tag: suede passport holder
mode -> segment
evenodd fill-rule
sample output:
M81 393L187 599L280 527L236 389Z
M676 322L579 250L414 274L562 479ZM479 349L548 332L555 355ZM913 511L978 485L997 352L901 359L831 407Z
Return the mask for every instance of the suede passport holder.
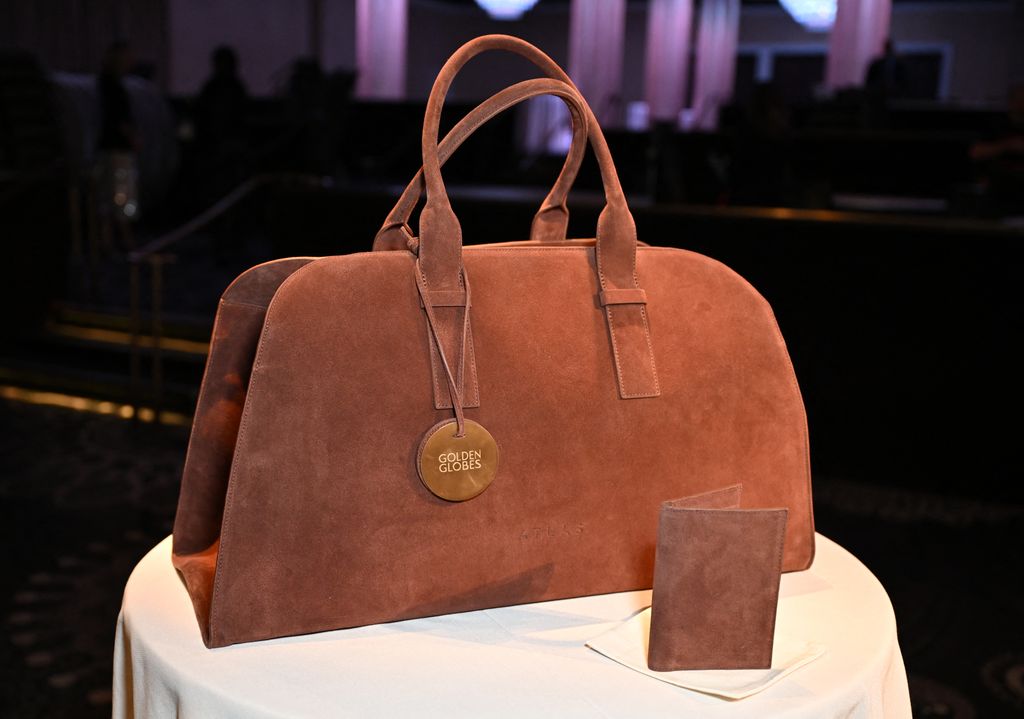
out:
M648 668L655 671L771 668L787 509L739 509L740 484L719 490L662 504L656 552L648 658Z

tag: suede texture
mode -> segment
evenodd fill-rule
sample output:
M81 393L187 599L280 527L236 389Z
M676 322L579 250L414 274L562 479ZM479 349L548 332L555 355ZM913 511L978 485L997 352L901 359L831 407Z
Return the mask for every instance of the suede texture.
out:
M205 550L217 541L220 535L224 503L233 454L253 361L269 303L280 285L291 273L310 262L314 258L290 258L266 263L253 267L238 277L223 293L216 315L207 361L188 446L173 533L175 554L188 555Z
M270 279L254 270L238 279L236 290L253 285L253 313L235 313L236 302L221 304L191 441L175 527L175 565L182 571L208 646L527 602L651 587L659 507L663 501L745 480L744 507L789 507L784 567L791 571L809 567L814 547L806 420L793 369L769 306L749 284L718 262L687 251L640 246L601 132L583 102L609 200L593 241L462 247L461 230L444 193L436 140L423 150L428 203L420 217L421 239L404 250L302 260ZM415 280L418 259L452 367L463 364L456 339L464 314L463 267L472 284L470 359L477 401L464 412L492 433L503 457L497 477L483 495L455 504L432 495L417 478L416 450L426 431L453 412L437 406L435 352ZM429 103L427 122L435 127L440 102ZM484 48L523 43L491 37Z
M481 405L465 414L491 431L502 452L502 468L487 492L465 503L451 504L432 496L417 478L415 451L425 431L451 413L434 409L428 336L413 279L414 257L409 253L383 252L320 259L295 272L278 291L266 319L235 449L218 550L215 587L199 584L213 577L196 572L189 587L193 597L211 597L205 634L210 646L492 606L651 587L660 502L746 478L745 507L790 507L784 563L789 571L808 567L813 555L813 536L806 428L802 402L787 354L767 304L743 280L715 261L679 249L640 248L638 255L662 369L662 396L636 401L620 399L596 279L593 247L536 246L467 248L463 256L474 285L473 310ZM178 518L205 511L210 497L183 489Z
M660 515L655 565L647 667L655 671L730 669L767 669L771 664L787 512L786 508L746 510L738 508L738 492L731 489L664 503Z

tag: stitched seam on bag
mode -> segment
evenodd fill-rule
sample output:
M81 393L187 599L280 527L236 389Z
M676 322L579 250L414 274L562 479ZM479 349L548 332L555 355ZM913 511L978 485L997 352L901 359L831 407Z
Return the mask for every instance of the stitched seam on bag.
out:
M211 603L209 623L211 644L214 640L213 631L215 619L219 617L219 604L215 600L219 594L222 577L221 567L227 562L230 535L226 531L226 523L232 506L236 487L237 451L245 437L252 406L259 384L254 381L262 364L262 351L271 333L270 313L268 308L268 314L265 320L252 371L242 419L239 427L225 501L217 563L215 568L214 585L211 595Z
M615 332L612 320L611 308L609 306L609 323L616 360L616 366L622 391L623 399L647 397L651 394L640 389L638 392L627 392L624 383L622 370L620 364L620 358L617 347L617 342L615 338ZM661 392L657 387L657 378L655 375L655 383L656 391ZM648 340L648 345L649 353L652 349ZM653 366L653 355L652 359Z
M239 302L222 298L221 302L244 306L255 307L265 312L263 326L248 384L246 390L242 416L232 453L231 466L225 493L224 507L221 516L221 522L217 560L214 567L214 581L210 596L210 607L207 619L206 636L212 644L214 640L213 631L219 603L215 601L218 596L221 579L222 562L226 561L226 550L229 543L225 541L226 537L225 526L233 500L233 491L236 484L235 480L237 449L244 434L248 419L249 398L254 396L257 385L254 381L257 370L261 363L260 355L265 339L269 332L263 332L268 326L269 309L281 288L303 270L317 263L317 258L309 258L311 261L299 266L286 277L280 283L266 306L262 306ZM198 401L202 399L204 393L206 373L210 367L208 359ZM216 314L211 343L211 347L216 338L217 318ZM238 280L241 275L224 290L226 294ZM191 435L188 447L191 448ZM262 266L270 262L255 266Z
M449 400L445 399L441 393L439 388L437 375L438 371L437 360L435 359L436 353L435 341L429 326L429 321L424 317L424 321L427 325L427 336L431 368L431 377L433 388L435 409L446 409L451 407Z
M620 359L612 314L612 306L606 307L606 315L612 347L618 385L624 399L634 397L626 391L622 373Z
M627 391L623 375L621 358L618 347L612 309L615 305L607 305L606 313L620 393L623 399L652 397L660 395L660 386L654 361L654 355L645 313L641 306L641 316L644 328L646 342L652 370L655 389L653 393L643 391L631 392ZM594 250L601 290L607 290L605 274L602 267L600 247L596 244ZM636 247L632 257L632 272L634 283L634 288L639 288L639 283L636 271ZM588 248L564 248L568 249L590 249Z
M768 508L755 508L733 507L712 508L704 507L663 507L663 511L678 512L702 513L738 512L749 513L767 513L776 512L786 507Z
M595 248L590 246L570 247L564 246L542 247L526 247L522 246L510 247L497 247L482 245L468 245L463 248L472 252L478 251L492 253L523 253L534 254L555 253L563 251L570 252L587 252Z
M227 540L230 536L225 530L237 483L235 479L237 466L237 450L246 432L250 415L251 402L256 396L259 385L253 381L262 365L262 350L271 333L271 326L268 307L268 315L265 321L251 375L250 384L236 442L225 502L217 564L215 569L214 586L211 595L210 624L210 640L214 641L213 632L215 613L219 616L217 609L221 606L213 601L218 596L222 575L221 570L222 563L226 564L230 544Z
M674 506L675 503L698 499L705 499L715 497L719 495L735 493L738 506L742 501L742 483L730 485L674 500L668 500L662 503L661 508L666 509L708 509L699 507Z
M456 359L456 387L459 394L459 402L465 402L466 386L468 342L468 338L471 328L466 324L470 319L470 308L467 303L462 309L462 323L458 322L458 307L454 308L456 336L455 341L459 346L457 352L458 356ZM465 334L459 333L458 328L460 324L465 330ZM465 339L465 342L459 343L460 337Z
M211 364L208 359L205 367L198 397L197 398L197 409L203 406L204 400L208 391L207 377L211 368ZM216 313L211 335L210 350L208 354L212 354L213 347L217 336L217 331L221 318L220 310ZM193 449L193 441L196 435L190 428L190 435L187 447L185 460L183 466L183 476L189 465L189 457ZM174 539L172 536L172 553L173 551ZM222 299L220 302L221 306L226 302ZM195 420L193 420L193 429L195 424ZM180 504L180 495L179 497L179 506Z
M642 307L641 312L644 325L646 340L654 382L654 393L640 389L636 392L627 392L623 378L622 365L617 343L612 310L613 305L609 305L606 309L617 375L623 399L651 397L660 396L660 386L654 362L653 349Z
M640 309L646 342L648 349L651 370L654 383L654 391L653 396L659 396L661 390L660 383L655 363L654 353L646 313L646 308L641 305Z
M272 325L271 316L276 300L284 289L306 270L316 265L320 260L315 260L298 268L283 281L275 292L268 305L253 365L233 454L221 524L220 541L217 560L214 571L214 583L210 598L209 633L210 642L214 643L213 629L220 614L220 605L217 601L222 583L222 570L227 561L230 545L227 525L237 485L238 449L245 438L252 407L260 387L257 377L262 364L263 349L270 337Z
M783 515L783 523L782 532L778 532L778 538L776 542L776 555L775 562L773 566L778 568L780 575L783 569L785 538L786 531L788 524L788 510ZM773 602L776 606L776 612L772 613L771 620L771 629L770 633L773 638L773 646L774 644L774 636L777 619L777 611L778 597L780 589L780 582L776 582L773 587ZM772 657L769 656L769 662Z
M472 329L472 317L470 317L467 338L466 356L464 362L469 368L468 377L464 378L463 389L468 385L469 389L469 396L466 403L464 403L464 407L479 407L481 402L480 399L478 375L475 359L475 348ZM469 309L467 306L466 310L468 313Z
M235 306L252 308L262 310L266 310L268 305L227 299L222 299L221 303Z
M619 391L624 399L636 397L627 391L622 372L622 368L616 335L613 316L613 306L610 305L606 307L606 316L613 353L615 367ZM600 287L602 291L606 289L606 279L602 268L600 246L595 242L594 252L595 258L595 263L597 267Z
M322 258L307 256L295 256L297 257L275 259L263 262L253 266L236 276L221 293L221 301L231 301L228 295L242 279L251 273L256 269L272 265L304 260L307 260L288 273L281 281L281 284L293 274L307 265Z
M661 391L659 379L655 363L654 353L646 313L646 306L641 305L640 308L641 318L644 329L645 339L647 345L654 386L654 393L645 393L641 396L659 396ZM637 252L639 248L635 247L632 256L632 271L635 287L640 288L637 272ZM635 225L634 227L634 236L635 234Z

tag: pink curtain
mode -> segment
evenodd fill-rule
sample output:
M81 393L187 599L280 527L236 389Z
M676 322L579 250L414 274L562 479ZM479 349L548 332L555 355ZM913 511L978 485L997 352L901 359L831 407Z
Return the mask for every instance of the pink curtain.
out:
M626 0L572 0L570 13L569 56L569 74L590 105L602 126L617 126L621 124L623 115L621 94Z
M570 15L568 73L590 105L602 126L618 125L622 122L621 94L623 51L625 24L625 0L572 0ZM565 153L571 143L571 124L569 115L560 99L550 96L542 96L529 101L526 106L526 123L520 138L523 149L531 153Z
M851 86L859 86L864 83L866 71L871 61L882 54L885 42L889 36L891 15L891 0L838 0L835 23L831 32L826 77L826 86L833 90Z
M648 8L647 41L645 71L645 94L649 116L652 120L677 122L684 105L689 59L693 4L692 0L650 0Z
M357 96L366 99L402 99L406 92L406 63L408 0L357 0L356 11L356 58L358 74L356 89Z
M713 130L717 125L719 109L731 99L733 93L739 32L740 0L703 0L700 13L695 63L695 75L693 101L693 113L689 129Z

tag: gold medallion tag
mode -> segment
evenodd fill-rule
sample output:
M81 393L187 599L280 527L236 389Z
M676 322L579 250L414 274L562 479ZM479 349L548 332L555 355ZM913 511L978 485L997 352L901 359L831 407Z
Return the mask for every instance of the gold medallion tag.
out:
M465 434L457 438L457 422L453 418L434 425L427 433L420 445L419 451L418 472L421 480L432 493L443 499L454 502L461 502L477 496L487 488L496 476L499 452L496 442L487 430L478 423L471 420L465 420Z

